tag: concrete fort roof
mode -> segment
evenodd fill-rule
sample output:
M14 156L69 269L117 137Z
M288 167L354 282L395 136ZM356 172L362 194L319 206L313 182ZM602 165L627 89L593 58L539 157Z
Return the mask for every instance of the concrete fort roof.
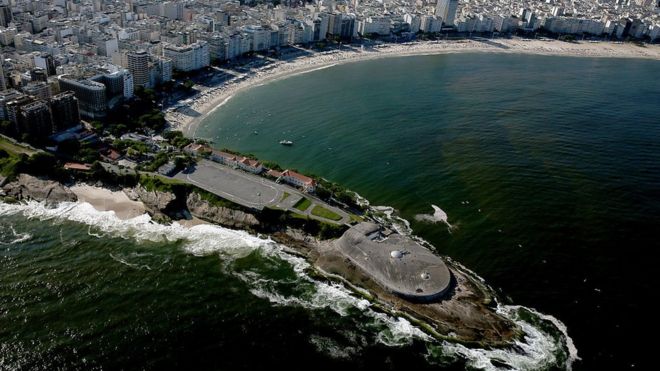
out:
M442 259L410 238L397 234L384 235L380 226L376 224L365 222L350 228L336 243L341 252L363 271L386 289L406 299L413 301L431 301L439 298L449 290L451 285L451 273Z

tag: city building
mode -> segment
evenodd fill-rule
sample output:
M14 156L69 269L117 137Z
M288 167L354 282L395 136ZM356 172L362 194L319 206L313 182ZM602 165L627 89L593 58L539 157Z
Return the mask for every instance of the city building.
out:
M437 0L435 15L441 18L444 25L447 26L453 26L457 11L458 5L458 0Z
M164 56L172 61L172 65L173 69L186 72L195 70L209 66L210 61L209 47L207 41L199 41L185 46L169 45L165 46L164 51Z
M73 91L78 100L80 115L93 119L104 117L107 115L107 105L106 86L102 83L86 79L82 79L78 80L70 78L65 75L59 77L60 87L62 91Z
M34 56L34 65L45 70L48 76L56 75L56 69L54 57L49 53L41 53Z
M21 97L25 96L25 95L13 89L6 89L0 93L0 121L4 121L6 120L10 121L7 110L7 104Z
M119 47L117 38L112 37L104 37L96 40L97 50L99 55L103 56L112 57L112 55L119 52Z
M73 91L65 91L52 97L50 101L53 124L56 132L78 125L80 122L80 116L78 104L78 100Z
M5 27L6 27L11 23L13 19L12 10L10 6L11 5L7 5L3 4L4 5L0 5L0 26Z
M47 82L48 80L48 74L45 68L37 67L31 70L30 71L30 75L31 81L38 81Z
M42 100L37 100L18 107L17 121L18 133L19 135L26 134L36 139L44 139L53 133L53 124L50 109L48 103Z
M13 96L11 100L7 101L5 105L5 113L6 120L11 122L15 124L15 129L17 133L19 130L18 124L19 114L19 109L23 106L35 101L34 97L29 96L22 94Z
M6 83L3 66L2 65L3 59L1 55L0 56L0 92L5 91L7 88Z
M51 95L50 85L43 81L33 81L22 87L22 91L27 95L34 96L41 99L46 100L50 99Z
M135 52L131 52L127 54L127 59L128 69L133 77L133 86L138 87L148 87L150 82L149 61L149 56L145 50L140 50Z
M264 170L263 166L259 161L251 159L244 157L242 157L238 162L238 167L243 170L246 171L256 174L260 174Z
M284 182L294 186L303 188L303 190L310 193L315 191L316 183L314 179L298 173L291 170L284 170L279 179Z

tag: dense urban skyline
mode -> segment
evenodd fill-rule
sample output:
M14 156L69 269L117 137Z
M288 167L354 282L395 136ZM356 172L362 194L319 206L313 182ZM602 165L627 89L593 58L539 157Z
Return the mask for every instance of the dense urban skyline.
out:
M430 33L445 32L461 34L481 33L485 34L544 31L555 34L571 34L617 39L630 38L654 41L660 36L660 4L653 0L623 1L470 1L445 0L431 1L321 1L308 3L288 1L282 2L192 1L6 1L0 7L0 39L3 61L0 72L0 120L11 120L18 132L30 129L19 122L22 116L36 122L48 121L46 106L35 101L62 100L57 95L65 90L74 92L81 116L90 119L101 118L120 103L133 97L135 87L153 88L171 80L173 71L189 72L208 66L214 61L230 60L250 52L260 52L297 44L324 43L327 39L348 40L366 36L386 38L395 35L398 40L412 40L418 32ZM54 129L60 125L51 124L35 125L34 134L47 132L35 127L49 125ZM14 112L27 103L30 107L20 114Z

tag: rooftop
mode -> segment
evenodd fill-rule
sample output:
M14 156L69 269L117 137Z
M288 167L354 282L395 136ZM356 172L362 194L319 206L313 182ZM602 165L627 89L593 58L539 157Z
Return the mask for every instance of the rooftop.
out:
M451 273L442 259L407 236L396 234L385 235L378 224L363 222L349 229L336 243L342 253L377 282L386 289L406 299L413 301L431 301L442 297L451 287Z

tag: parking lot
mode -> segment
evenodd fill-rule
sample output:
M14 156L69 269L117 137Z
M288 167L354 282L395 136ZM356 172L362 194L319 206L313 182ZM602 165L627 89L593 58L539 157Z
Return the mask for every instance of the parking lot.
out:
M262 210L265 206L276 205L283 195L283 186L268 181L244 172L220 165L207 160L201 160L192 171L187 173L183 172L176 175L175 178L187 181L203 189L218 195L229 200L247 207Z

